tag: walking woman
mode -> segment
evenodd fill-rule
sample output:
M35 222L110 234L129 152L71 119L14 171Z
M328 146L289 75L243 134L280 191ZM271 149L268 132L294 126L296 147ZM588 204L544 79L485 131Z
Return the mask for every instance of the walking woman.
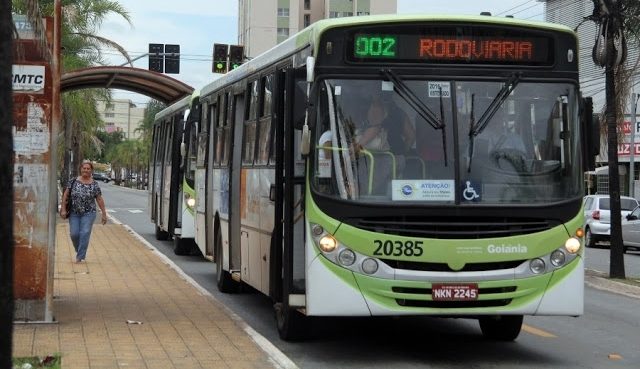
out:
M85 260L93 224L96 217L96 202L102 213L101 217L102 224L106 224L107 220L107 216L101 190L97 182L92 178L93 166L91 162L87 161L83 161L80 167L80 176L68 182L67 186L63 194L62 203L60 214L63 219L69 218L70 231L70 235L76 254L76 263L80 263ZM71 205L70 213L67 215L67 202L70 195Z

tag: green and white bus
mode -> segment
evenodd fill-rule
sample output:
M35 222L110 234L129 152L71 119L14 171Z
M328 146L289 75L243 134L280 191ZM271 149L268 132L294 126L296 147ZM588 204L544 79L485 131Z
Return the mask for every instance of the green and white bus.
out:
M273 298L281 338L301 339L308 316L380 316L429 315L478 319L485 337L511 341L519 335L524 315L580 316L583 312L583 171L593 167L599 128L592 118L590 99L583 99L579 91L577 37L571 29L554 24L484 16L392 15L322 20L201 89L199 118L191 122L198 132L186 146L195 149L195 238L201 250L216 262L218 288L231 293L242 282ZM365 143L368 128L376 133L377 144Z
M200 113L199 94L196 90L191 96L185 97L156 114L153 127L152 146L149 169L149 205L151 220L155 225L155 235L157 240L166 240L172 238L174 243L174 252L178 255L189 255L194 247L195 227L195 149L186 145L197 143L198 125L193 123L198 120Z

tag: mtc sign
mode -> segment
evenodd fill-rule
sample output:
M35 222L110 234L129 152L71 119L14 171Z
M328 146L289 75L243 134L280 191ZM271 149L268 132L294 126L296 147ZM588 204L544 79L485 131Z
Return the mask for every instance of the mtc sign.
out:
M12 65L12 91L19 92L43 93L45 85L45 66L37 65Z

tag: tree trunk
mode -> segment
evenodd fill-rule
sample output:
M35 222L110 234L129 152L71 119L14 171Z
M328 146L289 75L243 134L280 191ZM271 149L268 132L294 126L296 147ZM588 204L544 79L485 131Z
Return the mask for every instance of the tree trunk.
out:
M80 138L75 131L72 135L72 145L71 143L72 158L73 158L70 169L71 167L72 179L80 175L78 169L81 163L84 158L81 158L80 148L80 144L79 140ZM79 126L75 123L73 127L74 130Z
M605 112L607 125L608 143L609 194L610 198L610 278L625 278L624 257L621 224L620 185L619 179L618 162L617 115L616 102L616 88L614 80L615 76L615 50L613 42L614 34L611 29L606 42L608 60L605 73L606 79L606 110Z
M0 333L0 368L11 368L13 319L14 308L13 293L13 256L14 252L13 215L14 211L13 196L13 163L14 159L12 129L13 125L12 110L12 57L13 59L11 1L7 0L0 0L0 154L0 184L0 215L0 265Z

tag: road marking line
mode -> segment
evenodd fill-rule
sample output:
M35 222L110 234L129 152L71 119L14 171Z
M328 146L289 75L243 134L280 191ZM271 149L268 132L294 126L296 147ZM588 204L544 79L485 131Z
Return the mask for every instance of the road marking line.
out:
M129 210L130 213L141 213L144 211L137 209L133 209L135 210Z
M530 334L536 335L547 338L556 338L558 337L553 334L545 331L528 325L527 324L523 324L521 329Z

